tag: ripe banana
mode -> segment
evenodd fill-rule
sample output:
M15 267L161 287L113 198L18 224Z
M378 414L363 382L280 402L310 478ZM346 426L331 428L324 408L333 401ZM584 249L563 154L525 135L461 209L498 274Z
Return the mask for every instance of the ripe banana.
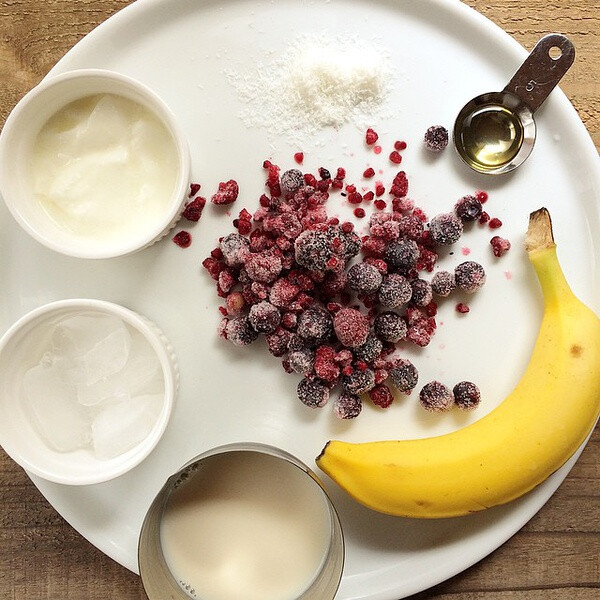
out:
M459 516L509 502L534 488L565 463L585 440L600 414L600 319L573 295L559 265L548 211L543 208L531 214L526 240L526 250L540 282L544 299L544 314L532 355L524 375L511 393L497 408L481 419L462 429L446 435L415 440L381 441L356 444L330 440L316 460L318 466L356 500L375 510L393 515L422 518L437 518Z

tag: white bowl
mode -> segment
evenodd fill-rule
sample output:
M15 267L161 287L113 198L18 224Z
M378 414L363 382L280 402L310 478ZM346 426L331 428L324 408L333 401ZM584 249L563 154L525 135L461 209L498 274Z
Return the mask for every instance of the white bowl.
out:
M131 78L111 71L96 69L83 69L69 72L47 78L25 95L9 115L0 136L0 191L8 208L21 227L40 243L60 253L81 258L106 258L129 254L137 251L161 239L177 222L185 205L190 181L190 155L187 141L173 114L164 102L147 86ZM164 205L136 232L129 231L112 239L99 239L86 232L77 232L54 219L45 209L34 191L32 159L37 137L45 124L61 109L75 101L100 94L109 94L123 97L144 107L163 124L173 144L174 156L172 177L175 182L170 196L164 200Z
M0 444L11 458L27 471L53 482L75 485L94 484L112 479L128 471L140 463L155 448L166 428L171 414L178 385L178 369L172 347L158 327L144 317L122 306L101 300L87 299L68 299L50 303L33 310L15 322L0 339ZM97 458L91 448L86 447L67 452L58 451L52 448L39 432L25 404L22 385L25 372L38 363L49 343L49 327L67 317L82 313L114 316L142 334L156 354L164 380L164 399L157 418L149 434L135 446L114 458Z

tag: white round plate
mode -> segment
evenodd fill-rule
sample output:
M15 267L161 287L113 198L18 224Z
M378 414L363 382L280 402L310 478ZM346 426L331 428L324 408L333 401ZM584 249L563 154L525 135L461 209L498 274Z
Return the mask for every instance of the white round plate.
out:
M0 206L0 279L3 289L0 322L3 330L24 313L44 303L67 297L95 297L120 303L153 319L173 343L181 368L181 385L170 425L154 452L137 468L112 482L75 488L31 478L56 509L95 546L131 570L136 571L136 543L144 513L166 478L192 457L213 446L243 440L282 446L311 466L327 439L368 440L432 435L449 431L480 417L496 406L521 376L534 342L542 311L540 290L522 247L529 212L545 204L553 216L560 257L570 284L583 301L598 310L600 295L598 275L600 170L594 146L568 100L557 89L537 114L538 139L531 158L512 175L489 179L464 168L450 149L433 159L420 147L424 130L435 123L450 125L461 106L476 94L503 88L527 53L502 30L457 0L305 0L231 0L139 0L95 29L58 63L53 74L76 68L109 68L137 78L155 90L173 110L190 138L194 178L209 197L220 182L235 178L242 192L230 215L208 204L199 223L185 227L193 234L192 247L183 250L167 239L133 256L90 262L58 255L29 238ZM503 259L493 259L488 242L494 233L486 227L474 227L441 263L445 269L463 260L469 246L472 259L482 261L488 272L488 284L473 298L469 315L458 316L451 301L440 305L438 332L427 349L409 351L419 369L422 383L435 378L451 383L464 379L476 380L485 399L476 414L431 416L418 408L414 395L397 401L386 411L368 405L354 422L339 422L329 407L310 411L295 399L296 377L288 375L261 345L238 349L217 338L218 304L213 282L200 265L242 207L255 210L264 185L263 159L270 158L285 169L295 166L293 152L305 151L305 171L345 166L349 181L359 181L367 163L386 172L380 177L389 183L394 172L386 156L397 138L409 142L402 165L410 177L410 196L431 215L450 210L460 196L484 188L491 195L486 208L505 223L497 233L510 239L514 247ZM241 100L225 73L253 76L260 65L268 65L301 34L309 32L331 38L354 36L386 50L395 70L394 88L387 102L388 113L371 124L379 133L384 152L377 157L364 144L364 129L351 124L320 132L299 147L240 121ZM355 503L327 481L342 520L347 542L347 563L338 599L394 600L418 592L456 574L494 550L526 523L555 491L576 458L520 501L464 518L426 521L381 516ZM346 210L338 196L329 201L329 212Z

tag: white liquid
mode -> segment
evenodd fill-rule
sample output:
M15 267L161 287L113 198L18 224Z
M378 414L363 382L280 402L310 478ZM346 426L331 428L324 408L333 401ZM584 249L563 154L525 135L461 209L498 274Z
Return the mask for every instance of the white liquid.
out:
M52 220L61 228L77 236L89 238L99 242L122 239L150 230L159 223L170 201L177 180L177 153L173 138L163 123L142 105L126 98L110 94L103 94L87 97L69 104L54 115L44 124L35 141L31 164L31 175L35 196Z
M309 586L322 564L331 536L331 519L324 495L316 483L297 467L274 457L253 452L236 452L225 455L216 455L173 492L161 523L161 543L166 562L174 577L192 598L207 600L294 600Z

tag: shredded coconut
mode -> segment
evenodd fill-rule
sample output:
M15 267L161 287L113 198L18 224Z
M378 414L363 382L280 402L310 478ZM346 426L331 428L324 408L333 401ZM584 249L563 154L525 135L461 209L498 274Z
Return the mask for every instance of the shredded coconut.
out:
M284 53L268 64L258 63L255 73L226 71L227 80L235 88L244 107L238 115L247 127L263 127L273 136L284 136L287 141L301 143L306 136L312 135L326 127L338 128L349 122L362 129L377 120L391 89L393 77L388 56L374 43L352 38L324 38L320 36L302 36L292 42Z

